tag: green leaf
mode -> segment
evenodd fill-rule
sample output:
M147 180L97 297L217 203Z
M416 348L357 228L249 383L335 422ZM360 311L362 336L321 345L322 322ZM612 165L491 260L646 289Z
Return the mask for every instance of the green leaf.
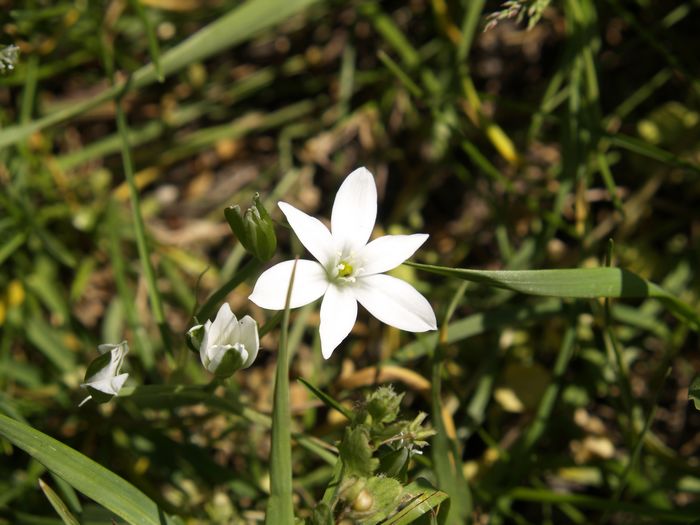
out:
M339 447L339 452L345 468L345 476L369 477L375 471L378 465L379 461L372 457L372 449L369 443L369 437L367 429L362 426L351 428L346 428L344 437Z
M690 323L696 330L700 330L700 314L693 308L656 284L646 280L631 272L623 269L607 267L579 269L528 270L518 271L494 271L453 268L413 263L405 263L413 267L433 273L488 285L527 294L565 298L655 298L663 302L671 312Z
M46 484L39 478L39 485L54 509L60 517L65 525L79 525L78 521L71 513L66 505L51 487Z
M700 376L697 376L693 381L689 389L689 399L693 401L696 409L700 410Z
M270 496L267 501L265 517L265 525L292 525L294 521L294 507L292 497L293 492L292 483L291 432L291 421L289 395L289 323L291 298L297 266L298 259L294 262L287 290L276 365L271 435L271 448L269 457L270 469Z
M152 500L127 481L80 453L53 438L17 421L0 414L0 435L29 454L85 495L134 525L159 525L169 524L173 521L165 515Z
M438 524L447 514L446 509L440 512L441 505L445 505L449 504L448 496L446 493L436 489L423 479L418 479L404 488L404 492L409 498L407 504L398 512L385 521L382 525L407 525L413 522L428 513L437 514L438 518Z

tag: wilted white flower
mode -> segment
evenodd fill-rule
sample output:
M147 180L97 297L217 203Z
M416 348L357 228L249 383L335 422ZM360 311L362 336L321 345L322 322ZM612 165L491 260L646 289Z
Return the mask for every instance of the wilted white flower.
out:
M79 386L86 389L91 394L81 402L79 407L91 399L99 403L103 403L109 401L113 396L117 396L128 377L128 373L119 373L125 357L129 350L128 344L125 340L118 344L103 344L98 346L98 350L101 355L91 362L87 369L84 383Z
M436 317L428 301L408 283L382 273L396 267L412 255L428 238L428 234L398 235L387 235L368 242L375 223L377 210L377 194L374 178L366 168L359 168L349 175L338 190L332 210L330 231L323 223L284 202L277 203L300 241L318 261L298 260L290 303L291 308L302 306L324 296L320 312L320 330L322 354L327 360L334 350L350 332L356 320L358 302L382 322L406 331L421 332L436 329ZM276 265L264 272L256 283L249 300L264 308L275 310L283 310L294 261L287 261Z
M14 45L9 45L0 50L0 72L5 73L5 72L13 70L18 58L19 52L19 48Z
M218 377L223 378L231 376L236 370L249 367L257 356L259 348L259 341L258 330L256 321L246 314L239 322L226 302L220 308L213 323L210 319L203 325L198 325L188 330L188 336L192 342L198 343L201 362L206 369Z

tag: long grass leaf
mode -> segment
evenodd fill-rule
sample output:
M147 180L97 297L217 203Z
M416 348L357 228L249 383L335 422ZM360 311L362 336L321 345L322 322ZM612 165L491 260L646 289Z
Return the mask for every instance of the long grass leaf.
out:
M289 353L288 342L290 303L297 265L295 261L293 266L287 291L277 359L274 392L274 401L272 417L270 464L270 496L267 503L265 519L265 525L292 525L294 521L294 510L292 496L291 419L289 397Z
M164 525L172 522L158 507L153 501L130 483L82 454L53 438L34 429L27 425L0 414L0 435L33 457L47 468L63 478L80 492L134 525Z
M602 267L598 268L504 271L476 270L444 267L414 263L405 263L416 268L441 275L457 278L532 295L549 296L564 298L655 298L661 300L676 315L692 324L696 330L700 330L700 315L697 310L654 283L646 280L631 272L623 269Z
M42 491L45 495L54 509L57 513L65 525L79 525L78 521L58 495L51 487L39 479L39 485Z

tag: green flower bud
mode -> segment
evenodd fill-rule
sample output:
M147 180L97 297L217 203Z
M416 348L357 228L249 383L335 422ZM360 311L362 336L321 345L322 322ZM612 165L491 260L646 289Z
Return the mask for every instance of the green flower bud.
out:
M204 325L200 324L190 328L186 334L186 342L189 349L196 354L200 354L200 348L206 332Z
M240 206L236 205L226 208L224 212L227 220L234 234L247 251L263 262L267 261L274 255L277 244L273 223L269 215L259 199L257 192L253 198L253 205L243 215Z
M389 386L385 387L380 387L369 395L366 401L366 410L372 418L372 422L386 424L392 423L397 418L403 394L398 394Z

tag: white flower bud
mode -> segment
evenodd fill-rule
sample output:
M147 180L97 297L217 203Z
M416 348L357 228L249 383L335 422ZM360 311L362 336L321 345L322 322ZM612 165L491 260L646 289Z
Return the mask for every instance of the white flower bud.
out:
M256 320L246 315L239 322L226 302L220 308L214 321L207 321L202 335L200 326L193 327L188 333L192 335L194 339L201 335L201 342L199 348L201 362L206 369L218 377L223 378L231 376L236 370L249 367L257 356L259 345L259 340Z
M84 383L79 386L86 389L91 394L81 402L79 407L92 398L95 402L102 403L109 401L113 396L117 396L128 377L128 373L119 374L125 356L129 350L128 344L125 340L118 344L103 344L98 346L98 350L101 355L91 362L87 369Z

